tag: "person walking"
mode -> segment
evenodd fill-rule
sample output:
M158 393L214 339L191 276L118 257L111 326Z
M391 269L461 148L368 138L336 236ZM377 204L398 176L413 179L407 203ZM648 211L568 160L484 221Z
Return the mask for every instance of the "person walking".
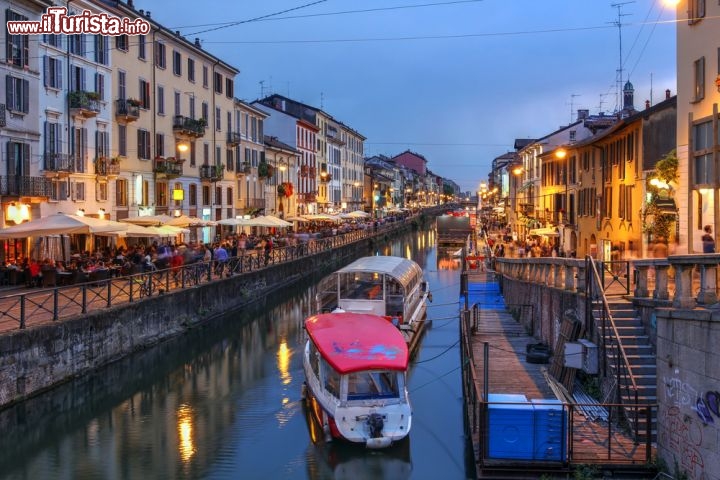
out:
M702 237L703 253L715 253L715 240L712 234L712 229L711 225L706 225L704 228L704 234Z

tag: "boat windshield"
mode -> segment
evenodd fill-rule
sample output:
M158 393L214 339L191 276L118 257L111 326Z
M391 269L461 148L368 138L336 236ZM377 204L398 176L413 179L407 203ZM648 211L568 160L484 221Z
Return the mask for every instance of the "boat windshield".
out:
M378 398L399 398L399 391L398 372L392 371L365 371L348 374L348 400L358 400Z

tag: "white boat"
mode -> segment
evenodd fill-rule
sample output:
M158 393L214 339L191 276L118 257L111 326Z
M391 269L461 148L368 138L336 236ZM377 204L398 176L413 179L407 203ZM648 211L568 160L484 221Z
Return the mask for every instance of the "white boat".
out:
M374 449L387 447L403 439L409 434L412 423L412 412L406 385L406 374L409 362L408 348L401 333L384 317L372 314L339 312L314 315L305 320L305 326L308 336L303 358L303 367L306 378L303 395L312 414L321 427L326 440L340 439Z
M422 269L416 262L402 257L390 256L369 256L363 257L340 269L321 281L318 287L316 299L317 303L317 312L333 312L336 308L346 312L365 313L388 317L402 332L413 356L423 331L427 309L426 300L431 299L428 284L424 279Z

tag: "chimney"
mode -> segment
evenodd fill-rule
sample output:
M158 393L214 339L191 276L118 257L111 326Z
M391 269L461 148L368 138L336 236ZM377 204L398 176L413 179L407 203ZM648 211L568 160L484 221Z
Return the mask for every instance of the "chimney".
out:
M647 100L645 102L645 109L649 109L650 107L650 102L651 101Z
M670 89L666 89L665 94L665 100L670 99L671 95L671 93Z
M578 121L587 119L589 116L589 110L587 109L578 109L577 114L577 119Z
M180 32L181 31L177 30L175 31L175 35L179 37L180 36Z
M195 37L194 42L195 46L199 48L201 47L200 39L197 37Z
M140 9L139 12L140 15L143 16L145 15L143 14L145 14L143 9Z
M151 18L151 13L150 11L146 11L145 14L147 18Z
M130 8L134 8L133 1L134 0L128 0L127 3Z

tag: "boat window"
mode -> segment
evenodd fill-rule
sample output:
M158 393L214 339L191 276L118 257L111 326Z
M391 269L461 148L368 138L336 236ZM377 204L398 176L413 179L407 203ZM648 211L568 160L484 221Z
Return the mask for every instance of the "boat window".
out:
M383 288L382 276L375 272L355 272L351 275L347 275L340 283L340 294L341 298L352 299L377 300L382 299L383 295L382 286Z
M348 400L358 400L374 398L394 398L399 397L398 376L396 372L384 371L379 371L375 372L359 372L348 375Z
M317 378L321 377L320 376L319 365L319 361L320 355L314 343L310 342L309 362L312 370Z
M325 389L331 394L338 398L339 398L340 386L340 376L338 372L333 369L325 362Z

